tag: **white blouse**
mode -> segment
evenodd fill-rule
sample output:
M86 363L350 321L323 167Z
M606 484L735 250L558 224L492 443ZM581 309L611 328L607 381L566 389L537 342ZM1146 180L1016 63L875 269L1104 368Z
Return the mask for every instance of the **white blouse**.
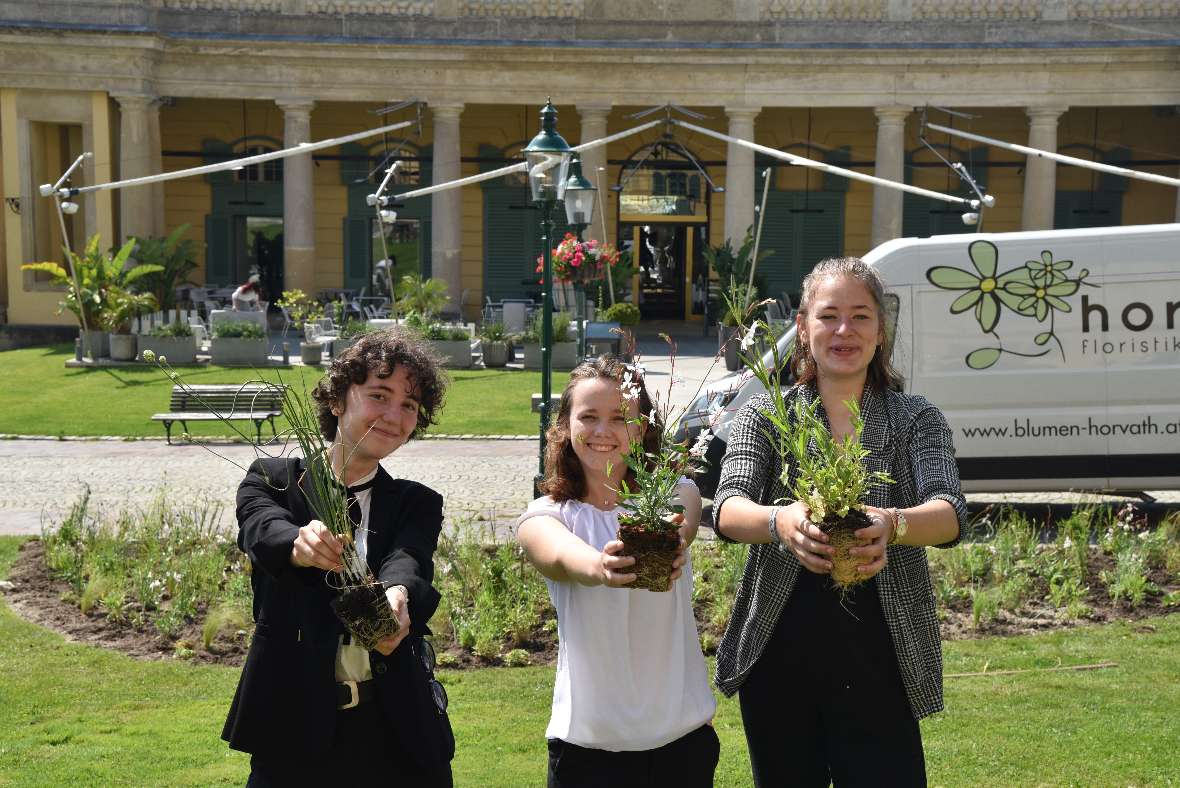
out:
M692 608L692 566L689 560L669 593L585 585L545 580L558 617L558 662L551 717L545 736L585 747L613 751L644 751L664 746L710 721L715 711L715 700L709 684ZM516 523L539 515L552 516L597 551L617 537L619 508L607 512L577 500L557 504L545 496L534 501Z

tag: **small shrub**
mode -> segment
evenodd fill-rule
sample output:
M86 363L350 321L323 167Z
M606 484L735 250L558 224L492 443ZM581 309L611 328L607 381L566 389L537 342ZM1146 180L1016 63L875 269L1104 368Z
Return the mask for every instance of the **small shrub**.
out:
M186 322L177 320L172 322L161 325L155 327L149 332L149 336L156 337L183 338L194 336L191 326Z
M600 314L599 319L603 322L617 322L622 326L635 326L639 324L640 320L640 309L635 305L628 302L617 302L606 309Z
M509 651L504 655L503 660L504 664L509 667L524 667L530 665L530 660L529 653L525 650L521 648L517 648Z
M1158 590L1148 579L1146 573L1146 563L1141 553L1133 549L1127 549L1116 556L1116 565L1113 572L1105 571L1101 574L1102 581L1107 584L1111 601L1117 603L1123 599L1132 610L1142 604L1147 594Z
M265 330L259 323L251 321L225 321L216 323L212 327L212 337L219 338L265 339Z
M446 651L441 651L437 653L436 660L436 664L440 667L447 668L457 666L459 662L458 658L452 654Z
M504 342L508 341L509 337L502 322L493 322L484 325L481 329L478 336L482 341L491 342Z
M1089 590L1088 586L1083 586L1080 580L1076 577L1060 574L1049 579L1049 603L1059 609L1067 609L1081 602L1085 597Z

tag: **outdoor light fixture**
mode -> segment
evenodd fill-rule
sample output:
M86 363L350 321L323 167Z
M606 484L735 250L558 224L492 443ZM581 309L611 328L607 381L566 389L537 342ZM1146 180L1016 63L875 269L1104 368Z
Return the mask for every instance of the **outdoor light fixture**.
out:
M580 156L575 152L571 157L569 176L565 185L564 199L567 223L578 228L578 234L580 238L581 229L592 224L596 205L597 190L593 184L583 176Z
M379 211L380 217L383 222L391 224L395 222L397 217L396 211L383 209Z
M534 202L548 201L552 202L563 199L571 153L570 145L556 132L556 120L557 112L549 99L541 112L541 130L523 151L528 164L528 175L532 198Z
M75 214L79 211L79 206L76 202L63 201L61 204L61 209L64 214L71 215Z
M555 203L564 197L567 185L567 175L572 152L568 144L556 131L556 110L549 99L541 111L541 130L523 151L526 158L532 200L541 207L542 285L542 331L541 340L542 386L540 410L538 474L534 481L534 497L539 497L539 483L544 477L545 436L549 424L551 404L553 282L552 267L552 239L553 225L552 212Z

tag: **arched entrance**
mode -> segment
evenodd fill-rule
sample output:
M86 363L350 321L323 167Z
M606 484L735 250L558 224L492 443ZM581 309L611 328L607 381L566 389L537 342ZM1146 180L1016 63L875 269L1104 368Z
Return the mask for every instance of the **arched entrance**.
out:
M710 195L715 188L706 170L695 156L668 134L659 140L640 147L631 154L621 169L615 189L618 193L617 245L619 249L630 253L638 271L632 282L630 300L638 305L643 319L699 319L703 317L708 272L703 252L708 243Z

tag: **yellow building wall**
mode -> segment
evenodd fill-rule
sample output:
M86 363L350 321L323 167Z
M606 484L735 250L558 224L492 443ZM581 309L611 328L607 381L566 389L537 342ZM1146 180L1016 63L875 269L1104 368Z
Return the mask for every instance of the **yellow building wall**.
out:
M235 140L245 134L283 138L283 111L271 101L245 101L246 125L242 121L243 102L206 99L180 99L160 110L161 136L164 150L200 152L203 139ZM755 122L755 141L779 149L809 141L822 150L849 146L852 161L872 161L875 156L877 120L870 108L826 108L809 111L805 108L770 108L760 112ZM316 288L339 287L343 279L343 221L347 210L346 187L341 181L341 162L320 160L314 168L316 272ZM1117 144L1131 147L1134 159L1180 157L1180 118L1153 112L1152 108L1108 109L1099 110L1099 147L1105 149ZM466 105L460 123L461 155L468 160L480 156L480 145L515 148L525 144L537 133L539 106ZM984 215L985 231L1015 231L1022 228L1023 156L990 146L986 162L1014 165L972 169L997 204ZM169 230L184 222L192 225L188 236L199 242L197 280L204 278L204 219L210 208L211 188L202 176L165 183L166 224ZM479 184L461 189L462 241L462 288L469 291L468 306L483 301L483 200ZM932 111L930 121L1007 141L1027 143L1028 121L1022 108L960 108L978 117L968 121ZM390 122L372 113L378 104L324 102L316 105L311 114L312 140L341 136ZM1132 180L1124 200L1123 224L1175 221L1176 196L1172 188ZM862 255L868 250L871 230L873 186L852 180L845 195L844 254ZM617 244L618 194L610 188L619 182L621 165L609 163L600 180L597 173L585 173L600 189L598 210L604 213L607 240ZM1075 107L1061 118L1059 144L1094 140L1094 110ZM702 162L725 162L727 144L677 127L672 133ZM962 185L945 167L915 168L910 182L940 192L962 193ZM659 126L607 146L607 161L624 161L642 145L658 140L664 129ZM813 190L822 189L822 173L784 166L778 170L777 189L803 189L805 176ZM558 105L558 129L572 146L580 143L581 120L574 105ZM710 194L710 244L724 242L725 192ZM934 158L921 148L919 112L907 118L904 146L922 162ZM645 106L617 106L608 115L607 130L611 135L644 122L627 117ZM1089 189L1089 172L1063 166L1058 168L1059 189ZM693 107L707 117L694 123L725 133L729 125L722 107ZM423 109L421 137L408 130L411 143L424 148L434 141L429 107ZM201 165L200 157L165 156L165 171ZM725 168L714 164L706 169L718 186L726 186ZM475 160L461 165L461 176L476 175L482 168ZM964 152L977 144L957 138L949 143ZM932 132L926 138L937 145L948 142L948 135ZM602 219L597 219L587 236L601 237ZM1143 168L1175 176L1175 166ZM396 132L388 138L391 145L401 140L405 132ZM376 137L362 142L366 147L381 140ZM872 175L872 166L855 169ZM0 242L12 246L8 236L0 236ZM754 183L760 196L761 177ZM823 158L814 148L810 155Z

